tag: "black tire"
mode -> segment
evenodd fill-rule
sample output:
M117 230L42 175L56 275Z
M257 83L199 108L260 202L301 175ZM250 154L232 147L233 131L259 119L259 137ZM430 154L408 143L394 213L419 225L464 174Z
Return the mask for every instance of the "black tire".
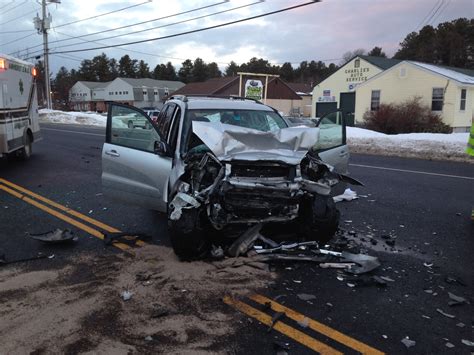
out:
M30 158L32 154L32 142L29 134L27 134L26 137L25 146L18 151L18 155L19 159L24 160L26 160Z
M134 127L133 121L128 121L128 128L133 129Z
M300 218L303 228L302 232L307 240L313 240L317 241L321 244L327 243L336 233L339 225L340 213L336 206L332 196L316 196L313 200L303 206L303 212Z
M199 215L199 210L195 209L183 209L181 218L177 221L168 218L168 230L171 244L176 255L182 260L195 260L203 257L210 251L210 243L205 237L205 232L200 228Z

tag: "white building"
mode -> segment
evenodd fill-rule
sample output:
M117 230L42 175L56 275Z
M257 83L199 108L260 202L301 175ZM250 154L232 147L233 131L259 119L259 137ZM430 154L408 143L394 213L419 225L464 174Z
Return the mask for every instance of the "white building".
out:
M105 101L111 101L118 102L138 107L153 107L160 108L163 104L164 99L175 91L184 86L184 83L177 81L156 80L148 78L139 79L133 78L117 78L110 82L98 82L78 81L70 90L70 105L71 109L85 111L83 110L97 111L102 112L107 110Z

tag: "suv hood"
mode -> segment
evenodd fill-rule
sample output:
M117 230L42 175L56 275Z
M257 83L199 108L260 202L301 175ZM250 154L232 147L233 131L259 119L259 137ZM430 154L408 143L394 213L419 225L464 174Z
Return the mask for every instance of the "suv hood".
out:
M265 132L254 129L225 124L218 122L200 122L194 121L192 124L193 131L209 148L219 160L224 161L240 160L253 161L265 160L278 161L293 165L299 164L311 147L317 142L319 135L319 128L295 127L284 128L273 132Z

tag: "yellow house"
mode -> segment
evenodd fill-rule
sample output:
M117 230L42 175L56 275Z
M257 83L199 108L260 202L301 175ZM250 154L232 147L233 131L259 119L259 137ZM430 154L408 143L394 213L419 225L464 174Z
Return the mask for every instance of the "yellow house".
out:
M369 110L377 110L380 104L399 103L418 96L423 104L431 107L432 111L438 113L444 122L452 127L454 132L466 132L470 129L474 113L474 70L447 67L411 61L403 61L385 71L379 73L356 87L355 123L363 123L364 113Z
M378 74L390 68L400 62L400 60L378 57L359 55L350 60L329 77L314 87L312 95L311 117L320 117L326 113L332 112L337 109L341 109L347 114L346 116L353 124L353 117L355 110L356 87Z

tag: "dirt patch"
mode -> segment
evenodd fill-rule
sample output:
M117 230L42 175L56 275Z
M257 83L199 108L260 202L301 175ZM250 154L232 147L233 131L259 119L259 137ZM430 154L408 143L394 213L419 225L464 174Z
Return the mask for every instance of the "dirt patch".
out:
M5 269L0 272L0 291L3 297L0 306L0 338L9 340L2 344L2 352L11 354L36 352L77 354L81 353L126 354L131 352L148 353L199 353L226 352L218 338L234 333L235 329L233 318L235 313L220 301L224 295L240 295L256 291L272 282L274 275L257 267L234 263L180 262L169 247L147 246L137 250L134 258L127 255L93 257L85 255L74 258L62 269L50 271L23 271L19 269ZM124 290L131 294L131 299L124 301L121 295Z

